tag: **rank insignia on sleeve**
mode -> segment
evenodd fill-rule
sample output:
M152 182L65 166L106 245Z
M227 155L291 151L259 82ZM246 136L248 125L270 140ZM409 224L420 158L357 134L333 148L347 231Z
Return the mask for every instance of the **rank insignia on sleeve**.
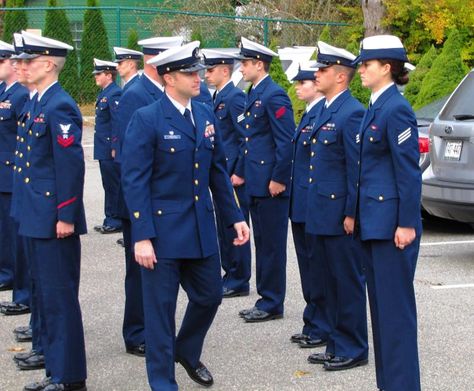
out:
M242 114L240 114L237 118L237 122L239 122L239 123L243 121L245 118L245 116L243 112Z
M71 125L72 124L59 124L61 129L61 134L57 136L57 140L58 144L62 146L64 148L66 148L70 146L74 143L74 139L75 139L74 135L70 135L69 132Z
M402 144L404 142L410 138L411 136L411 126L404 131L398 135L398 145Z
M356 134L356 136L355 140L357 144L360 143L360 134Z
M286 107L284 106L280 107L275 113L276 120L277 119L278 119L282 117L286 112Z

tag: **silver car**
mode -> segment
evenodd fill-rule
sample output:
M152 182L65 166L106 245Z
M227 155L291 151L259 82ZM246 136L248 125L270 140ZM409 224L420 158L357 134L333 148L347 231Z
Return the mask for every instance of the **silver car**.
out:
M429 214L439 217L474 224L474 68L461 82L451 95L439 114L432 123L429 134L430 140L430 156L431 166L423 173L422 203L423 207Z

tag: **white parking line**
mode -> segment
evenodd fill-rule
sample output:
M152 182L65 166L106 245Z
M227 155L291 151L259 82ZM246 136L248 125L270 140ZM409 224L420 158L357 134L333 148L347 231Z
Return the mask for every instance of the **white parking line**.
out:
M453 241L433 242L426 242L420 243L420 246L441 246L446 245L465 244L474 244L474 240L462 240L460 241Z
M466 284L462 284L444 285L436 285L430 287L433 289L439 290L442 289L450 289L469 288L474 288L474 283L470 283Z

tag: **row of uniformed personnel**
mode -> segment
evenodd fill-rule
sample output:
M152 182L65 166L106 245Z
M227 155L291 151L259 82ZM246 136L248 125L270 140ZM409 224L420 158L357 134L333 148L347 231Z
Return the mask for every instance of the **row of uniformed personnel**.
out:
M419 212L414 194L405 190L419 185L416 133L413 114L392 83L399 80L407 54L396 37L366 39L359 58L343 50L319 42L317 71L301 71L295 79L299 96L309 104L295 134L289 97L268 77L268 67L276 53L243 37L239 58L244 79L253 83L247 97L231 84L230 77L235 56L211 50L206 52L206 79L218 88L213 100L214 114L195 100L203 88L196 73L201 67L195 43L183 46L171 39L156 38L140 42L144 48L146 64L143 77L132 77L141 53L116 47L119 74L127 81L122 97L113 85L114 63L96 61L96 81L103 89L97 101L95 145L105 141L105 153L99 157L107 203L106 175L122 175L122 188L114 194L122 208L114 209L114 200L109 203L119 225L103 224L102 232L123 228L127 264L124 336L127 352L147 356L147 367L151 389L176 389L173 360L179 361L198 384L212 385L212 376L199 359L203 341L221 298L248 295L250 272L250 249L245 242L249 231L245 223L237 223L239 250L230 246L234 236L228 227L243 219L229 189L233 185L244 216L247 204L252 218L256 250L257 290L261 297L253 307L240 313L247 323L282 318L285 284L287 220L290 215L306 305L303 332L292 337L302 348L327 345L326 352L311 355L308 361L322 363L327 370L347 369L367 363L367 328L365 316L365 279L368 283L374 329L378 387L385 390L420 389L416 348L416 316L412 282L419 241ZM368 113L350 94L347 88L359 62L364 84L374 92ZM174 343L174 309L178 283L186 289L190 301L180 333ZM211 187L216 211L222 264L226 273L221 282L214 223L209 218L215 210L207 188ZM393 292L377 291L377 286L396 275ZM397 114L398 122L388 124L382 105L387 100L391 117ZM395 325L389 312L396 304L401 315ZM408 270L397 269L399 257L407 258ZM394 327L406 330L402 336L386 333ZM72 143L67 132L60 145ZM391 218L382 223L378 213ZM106 115L112 120L99 121Z

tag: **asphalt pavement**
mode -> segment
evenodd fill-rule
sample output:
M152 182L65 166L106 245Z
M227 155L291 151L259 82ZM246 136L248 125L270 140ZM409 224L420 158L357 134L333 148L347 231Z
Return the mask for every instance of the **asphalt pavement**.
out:
M371 337L369 365L343 372L326 372L319 366L306 363L307 355L322 349L300 349L289 341L290 335L301 331L303 302L295 253L290 233L288 240L287 293L284 319L258 324L246 324L236 315L240 309L251 307L257 298L254 276L251 282L251 293L249 297L224 299L206 340L202 360L212 372L215 382L213 390L263 391L312 390L335 391L376 391L375 370ZM423 391L468 391L474 389L474 233L470 226L444 221L424 221L424 231L415 281L418 309L420 365ZM92 128L86 127L83 142L86 160L85 202L89 233L82 237L82 268L80 297L84 321L88 366L88 391L134 391L149 390L144 359L126 354L121 334L124 296L124 262L123 249L115 243L121 234L103 235L93 231L93 226L103 221L103 194L98 163L92 159ZM12 360L14 353L30 349L30 345L15 343L12 331L16 326L28 324L29 315L16 316L0 316L0 391L21 390L25 383L43 378L44 371L18 371ZM189 379L179 364L176 371L177 382L182 390L203 390ZM177 312L177 326L183 316L187 299L181 290ZM0 292L0 301L11 300L11 292Z

